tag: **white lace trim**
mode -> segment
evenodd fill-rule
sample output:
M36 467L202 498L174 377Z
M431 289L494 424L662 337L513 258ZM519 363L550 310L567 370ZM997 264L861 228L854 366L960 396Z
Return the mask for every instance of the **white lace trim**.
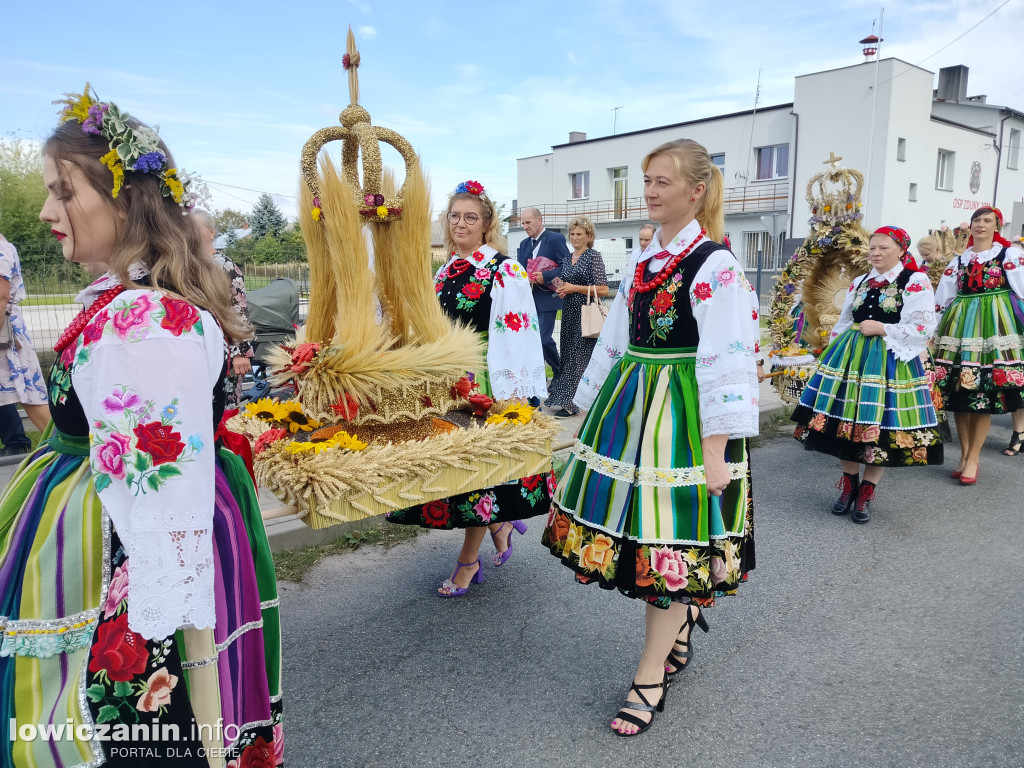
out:
M702 426L703 434L708 436L722 434L726 434L733 439L740 439L757 436L759 432L759 413L729 413L710 416L702 418Z
M540 367L515 369L503 368L489 371L489 375L491 387L497 399L505 399L515 397L538 397L542 398L547 396L547 390L545 382L545 367Z
M629 462L609 458L600 454L577 440L573 449L577 459L599 474L626 482L648 487L675 487L706 484L706 473L704 465L677 468L637 467ZM744 477L746 469L745 462L727 463L732 481Z
M1009 335L980 338L963 338L956 336L942 336L937 339L937 349L954 351L963 350L981 353L1020 348L1024 347L1024 336L1017 334L1009 334Z
M244 634L255 629L263 627L263 619L250 622L241 626L237 629L224 641L215 645L215 655L205 658L186 661L181 664L183 669L191 669L209 665L215 663L221 654Z
M576 439L573 449L577 459L583 462L591 469L603 475L630 483L634 482L636 475L636 466L629 462L612 459L598 453Z
M200 629L213 627L215 623L213 545L209 529L195 529L147 531L137 528L132 531L133 542L144 538L145 543L129 547L128 575L130 603L129 624L132 630L149 639L168 637L181 627L190 625ZM169 512L168 517L175 518L180 516ZM209 513L205 517L208 525Z

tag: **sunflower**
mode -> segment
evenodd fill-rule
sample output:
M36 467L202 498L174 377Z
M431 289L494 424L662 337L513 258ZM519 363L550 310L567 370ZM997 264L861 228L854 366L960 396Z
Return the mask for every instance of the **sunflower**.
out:
M246 411L251 415L264 421L280 421L283 417L283 412L281 404L274 400L265 397L257 401L246 405Z
M311 451L316 454L335 448L356 451L365 449L368 445L346 432L340 430L327 439L319 440L313 440L302 442L294 441L287 445L286 448L292 455Z
M493 424L503 424L507 423L518 424L528 424L532 419L534 410L531 406L523 404L514 404L506 407L501 413L490 416L486 419L486 423Z
M289 430L293 434L300 431L308 432L321 426L320 422L305 415L302 411L301 405L294 401L288 401L280 404L280 410L278 418Z

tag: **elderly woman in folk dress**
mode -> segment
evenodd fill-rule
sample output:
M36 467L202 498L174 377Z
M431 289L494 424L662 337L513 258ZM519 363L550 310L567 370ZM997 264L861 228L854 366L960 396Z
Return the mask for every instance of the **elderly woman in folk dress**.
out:
M690 636L693 626L708 627L700 608L712 605L716 595L733 594L744 577L749 543L746 438L758 433L758 388L755 361L758 346L750 286L734 256L720 243L723 232L723 177L702 145L686 139L656 147L643 161L645 197L651 219L661 226L623 281L576 397L577 405L591 406L557 491L542 542L585 583L592 582L646 602L646 631L642 655L626 700L610 725L621 737L644 732L664 706L668 682L688 666L691 657Z
M927 275L903 263L911 240L903 229L883 226L871 236L868 260L873 270L855 278L848 289L840 317L832 332L832 340L819 359L817 369L808 382L792 417L799 425L794 433L808 448L840 458L844 475L836 485L842 493L830 510L839 516L852 511L852 522L863 523L870 521L870 504L885 467L942 464L943 440L922 358L936 321L933 309L934 296ZM860 465L866 467L860 478Z
M544 360L539 329L528 276L518 262L501 253L505 246L496 209L478 181L461 183L448 200L445 245L451 256L435 277L435 288L444 313L471 326L487 339L486 370L473 372L480 393L499 400L543 397L546 393ZM459 528L466 530L454 572L437 590L441 597L465 596L471 583L483 582L483 566L479 551L485 532L489 531L496 550L492 562L498 568L512 556L512 532L526 533L523 519L547 512L554 475L549 472L387 514L388 522L446 529Z

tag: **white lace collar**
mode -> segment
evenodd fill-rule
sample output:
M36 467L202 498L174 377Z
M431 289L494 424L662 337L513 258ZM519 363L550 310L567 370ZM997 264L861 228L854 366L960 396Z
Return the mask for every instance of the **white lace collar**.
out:
M667 246L662 246L660 239L661 233L660 226L656 231L650 244L640 255L639 261L644 262L665 250L673 256L680 253L696 239L700 233L701 227L700 223L695 219L688 224L671 240ZM701 237L702 242L707 237Z
M879 273L877 269L873 268L867 275L867 280L877 279L881 279L891 283L893 282L905 267L900 261L897 264L885 273Z
M107 290L121 284L120 280L117 276L107 272L81 291L76 297L75 302L88 306L101 294ZM137 282L149 274L149 269L138 261L129 267L128 274L130 279Z

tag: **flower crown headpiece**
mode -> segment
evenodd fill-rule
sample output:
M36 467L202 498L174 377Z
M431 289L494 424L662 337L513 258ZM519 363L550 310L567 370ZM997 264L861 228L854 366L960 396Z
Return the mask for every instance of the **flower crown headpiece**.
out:
M467 180L467 181L460 183L456 188L453 194L457 194L468 193L477 196L481 196L484 192L484 186L477 181Z
M164 197L171 197L178 205L190 210L210 197L207 188L198 177L183 170L171 167L168 156L159 146L160 139L157 131L142 125L134 127L128 123L129 115L110 102L100 102L90 94L90 86L87 82L82 94L65 93L65 98L53 103L65 105L60 117L61 123L72 121L80 123L83 132L98 135L107 140L110 151L100 158L100 162L111 170L113 177L112 197L116 199L123 185L126 171L155 174L160 180L160 188Z

